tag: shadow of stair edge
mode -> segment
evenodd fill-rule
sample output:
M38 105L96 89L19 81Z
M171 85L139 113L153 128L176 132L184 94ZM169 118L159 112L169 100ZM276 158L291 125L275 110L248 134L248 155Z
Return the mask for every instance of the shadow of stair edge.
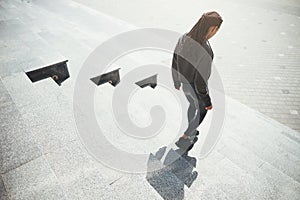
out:
M278 134L285 137L294 142L298 143L300 146L300 133L297 131L283 124L282 124L276 120L272 118L265 115L264 114L257 111L258 115L259 118L270 123L275 126L282 131Z
M287 131L281 131L281 134L285 136L289 139L298 143L300 147L300 133L295 133Z
M228 187L226 181L220 183L219 187L225 187L221 190L226 194L226 196L232 197L229 199L236 199L238 196L238 199L279 199L282 193L280 187L273 187L273 185L275 185L270 182L264 181L266 180L270 180L270 178L268 177L255 177L253 173L250 173L243 169L235 163L233 162L231 158L227 158L233 165L242 170L245 175L240 175L242 174L238 173L237 172L235 176L231 175L227 175L227 179L231 178L232 179L236 181L238 183L235 185L230 185L230 183ZM248 176L252 177L248 180ZM237 194L236 191L240 191Z
M243 145L244 146L242 147L247 149L256 155L264 161L272 163L280 158L285 162L283 163L295 162L300 161L299 157L300 153L299 151L300 149L300 145L290 140L284 136L285 137L279 137L275 140L274 141L270 141L265 138L264 139L259 135L257 135L253 134L253 137L251 136L238 137L234 135L230 135L227 139L231 139L238 143ZM277 163L280 164L284 164L282 163Z
M255 190L255 188L261 188L257 186L262 184L257 180L255 180L254 176L245 169L228 158L222 151L226 147L220 148L222 149L215 150L214 154L223 159L218 159L218 163L213 159L211 160L209 156L204 161L199 163L198 172L199 170L200 178L203 180L205 189L203 194L205 195L206 190L210 190L216 192L214 195L215 198L208 198L211 199L264 199L258 194L253 194L250 192ZM250 176L249 182L244 180ZM218 188L221 190L212 189L210 188ZM224 163L226 163L227 167L224 167ZM253 179L256 181L251 182Z
M240 138L244 142L246 142L247 137L251 139L251 140L255 140L262 145L263 144L268 144L272 143L277 146L275 147L281 148L287 152L288 152L297 157L299 154L300 156L300 150L298 154L298 149L300 149L300 145L298 141L300 140L300 133L299 133L292 129L269 117L258 111L248 107L247 105L241 103L234 99L227 97L230 101L235 101L235 102L240 104L241 108L245 108L244 110L247 112L251 112L253 116L262 122L259 126L261 127L263 124L265 132L264 130L263 135L261 131L249 130L243 133L244 137ZM234 133L229 133L230 137L235 138L236 142L237 140ZM272 129L276 129L276 131L268 131L268 125L272 127ZM232 126L228 127L229 128L231 132L232 130ZM290 145L285 145L285 143L289 144ZM265 127L267 123L267 127ZM259 140L256 139L259 138Z
M241 169L250 174L256 179L260 182L265 183L264 181L268 181L268 185L269 184L275 187L285 187L288 183L298 188L300 194L300 183L298 179L288 174L280 169L276 166L260 157L258 154L243 146L232 139L229 139L233 141L229 145L227 144L222 150L218 150L219 153L223 155L227 158L234 164ZM263 170L263 166L269 165L269 170ZM275 172L279 177L273 177ZM271 179L272 183L269 182Z

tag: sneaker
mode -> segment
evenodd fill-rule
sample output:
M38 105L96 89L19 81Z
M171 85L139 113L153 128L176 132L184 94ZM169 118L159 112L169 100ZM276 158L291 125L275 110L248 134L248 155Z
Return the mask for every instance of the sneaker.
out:
M193 144L189 146L186 151L190 151L193 147L194 145L198 140L197 136L196 138L195 136L191 142Z
M196 142L197 142L198 138L196 137L192 138L194 139L187 138L189 139L185 139L181 137L180 137L178 141L175 143L178 148L183 149L187 151L191 150Z

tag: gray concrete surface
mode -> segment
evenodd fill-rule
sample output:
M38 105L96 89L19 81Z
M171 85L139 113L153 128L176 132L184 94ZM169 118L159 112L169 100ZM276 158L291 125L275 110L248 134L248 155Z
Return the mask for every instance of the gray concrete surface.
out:
M168 0L156 0L152 1L142 0L118 1L113 2L108 0L99 2L94 1L74 0L76 1L107 14L131 23L139 27L155 27L173 30L183 33L188 31L205 11L216 10L221 13L224 19L222 27L216 37L212 39L212 45L216 55L215 63L222 74L226 94L280 122L299 132L300 130L300 90L298 86L300 81L299 62L300 45L299 41L300 27L300 3L296 0L280 0L275 2L270 0L241 1L231 0L225 2L215 1L199 1L195 0L187 1L175 0L171 2Z
M1 121L0 154L0 199L174 199L174 193L183 194L185 199L300 199L300 149L299 118L295 111L299 112L299 89L298 56L299 46L297 38L299 31L300 19L297 13L297 1L277 2L266 1L243 4L232 1L220 4L213 1L211 3L195 2L188 4L184 2L153 1L147 4L142 1L123 2L103 1L102 7L90 0L88 5L97 9L95 10L71 0L51 1L42 0L38 1L0 0L0 117ZM115 34L134 29L138 26L152 26L184 32L198 19L199 13L212 7L220 11L226 20L224 26L212 42L216 53L216 64L223 80L226 91L226 115L221 138L209 156L200 160L201 141L189 154L197 160L196 166L185 167L198 172L198 176L189 188L182 182L181 175L167 168L156 174L129 174L114 170L96 161L86 150L80 141L73 116L73 91L79 69L86 58L94 48ZM59 88L52 80L46 80L33 84L27 78L24 71L64 59L69 59L70 78ZM157 146L163 146L165 141L158 141L144 147L149 154L157 152ZM143 63L152 59L137 56L136 60L132 57L122 64ZM170 54L156 57L166 64L170 63ZM143 151L143 142L131 148L135 151ZM203 133L207 128L211 113L201 128ZM285 106L290 114L282 112L276 113ZM169 132L167 136L173 139L177 134ZM267 105L271 106L270 111L263 112ZM155 164L162 165L159 159L154 160ZM114 141L117 146L124 147L118 141ZM248 35L254 29L252 36ZM171 11L177 13L172 16ZM124 139L125 146L128 141Z

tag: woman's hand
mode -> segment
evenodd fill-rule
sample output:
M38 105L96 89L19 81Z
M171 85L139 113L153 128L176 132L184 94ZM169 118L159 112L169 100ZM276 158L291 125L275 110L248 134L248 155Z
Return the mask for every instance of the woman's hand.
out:
M180 86L181 88L180 84L179 86L176 86L174 87L178 90L180 90Z
M206 110L210 110L214 107L211 105L205 108Z

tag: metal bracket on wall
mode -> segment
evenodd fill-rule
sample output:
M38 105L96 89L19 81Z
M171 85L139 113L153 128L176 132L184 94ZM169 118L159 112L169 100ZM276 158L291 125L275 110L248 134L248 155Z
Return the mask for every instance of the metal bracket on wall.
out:
M101 75L90 79L93 82L98 86L104 84L108 82L109 83L115 87L116 87L116 86L120 81L120 74L119 72L120 68L117 69L112 71Z
M55 64L54 64L41 68L27 72L25 72L28 77L31 81L31 82L35 82L48 78L52 78L60 87L62 82L63 82L70 77L69 70L68 72L67 64L68 60L66 60Z
M142 88L147 87L145 86L149 86L153 88L154 89L157 85L157 75L158 74L154 75L145 79L142 80L135 83L136 84Z

